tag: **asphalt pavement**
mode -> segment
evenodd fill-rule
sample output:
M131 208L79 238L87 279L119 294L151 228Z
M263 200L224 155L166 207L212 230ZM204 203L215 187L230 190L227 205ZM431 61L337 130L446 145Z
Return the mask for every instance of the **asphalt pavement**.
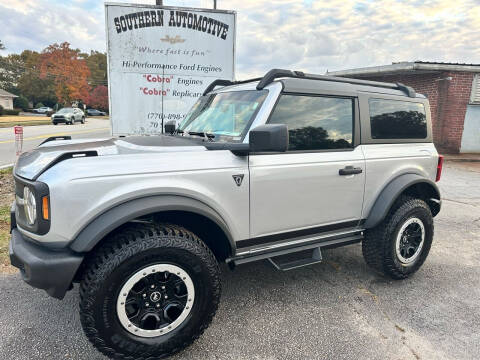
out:
M359 244L324 252L324 262L319 264L286 272L277 271L265 261L240 266L233 272L223 267L223 289L222 300L216 317L202 337L186 350L171 359L256 359L260 360L299 359L480 359L480 166L464 167L459 163L446 164L440 185L443 196L443 209L435 221L436 228L433 246L427 261L417 274L405 281L393 281L376 274L365 265ZM88 342L82 332L78 314L78 289L69 292L63 302L50 298L42 291L33 289L23 283L18 275L0 275L0 359L105 359Z
M73 126L64 124L50 125L28 126L24 127L23 151L31 150L37 146L48 137L54 136L71 135L72 139L89 138L98 138L109 137L111 133L110 121L107 119L91 118L87 118L86 123L84 124L77 123ZM15 160L15 137L13 127L8 128L0 128L0 167L12 164Z

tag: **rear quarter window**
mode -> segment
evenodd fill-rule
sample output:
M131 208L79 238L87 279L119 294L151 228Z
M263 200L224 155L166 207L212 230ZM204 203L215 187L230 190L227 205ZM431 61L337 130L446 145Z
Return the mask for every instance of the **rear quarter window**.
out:
M425 108L422 103L404 101L370 98L369 103L371 134L372 139L425 139L427 136L427 124Z

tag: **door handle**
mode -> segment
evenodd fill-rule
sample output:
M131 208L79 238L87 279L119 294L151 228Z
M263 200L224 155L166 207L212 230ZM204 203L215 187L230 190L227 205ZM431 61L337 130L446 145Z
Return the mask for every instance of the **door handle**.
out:
M356 168L352 166L347 166L344 168L339 170L339 174L340 176L351 175L362 173L362 168Z

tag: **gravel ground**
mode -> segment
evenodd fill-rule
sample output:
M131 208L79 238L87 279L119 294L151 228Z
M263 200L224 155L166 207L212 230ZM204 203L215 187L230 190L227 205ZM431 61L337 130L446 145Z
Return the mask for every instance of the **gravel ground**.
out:
M224 267L222 302L213 323L196 343L173 359L429 359L480 359L480 252L478 244L480 240L480 165L446 164L441 184L444 200L442 212L436 219L436 233L431 253L421 270L412 278L402 281L391 281L374 273L365 266L359 244L324 252L324 263L287 272L276 271L266 261L241 266L233 273ZM78 317L77 288L69 293L62 302L49 298L44 292L30 288L21 281L17 275L0 275L0 359L103 359L88 342L82 333Z

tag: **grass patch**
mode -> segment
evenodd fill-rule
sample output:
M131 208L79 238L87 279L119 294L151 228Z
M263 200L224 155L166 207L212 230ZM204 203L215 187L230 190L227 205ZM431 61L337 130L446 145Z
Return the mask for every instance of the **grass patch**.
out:
M7 267L10 263L8 255L8 249L10 234L9 235L10 212L10 208L7 206L2 206L0 209L0 264Z
M0 123L3 122L17 122L19 123L27 121L35 121L50 120L50 117L44 116L29 116L27 115L23 116L19 116L3 115L5 116L0 116Z
M52 124L50 120L30 120L28 121L1 121L0 124L0 128L4 128L16 126L16 125L27 126L45 125Z
M10 237L10 208L14 198L14 183L12 173L12 168L0 169L0 273L12 273L16 271L14 267L11 267L8 253L8 249Z
M0 175L11 175L13 170L13 167L7 167L9 168L0 169Z

